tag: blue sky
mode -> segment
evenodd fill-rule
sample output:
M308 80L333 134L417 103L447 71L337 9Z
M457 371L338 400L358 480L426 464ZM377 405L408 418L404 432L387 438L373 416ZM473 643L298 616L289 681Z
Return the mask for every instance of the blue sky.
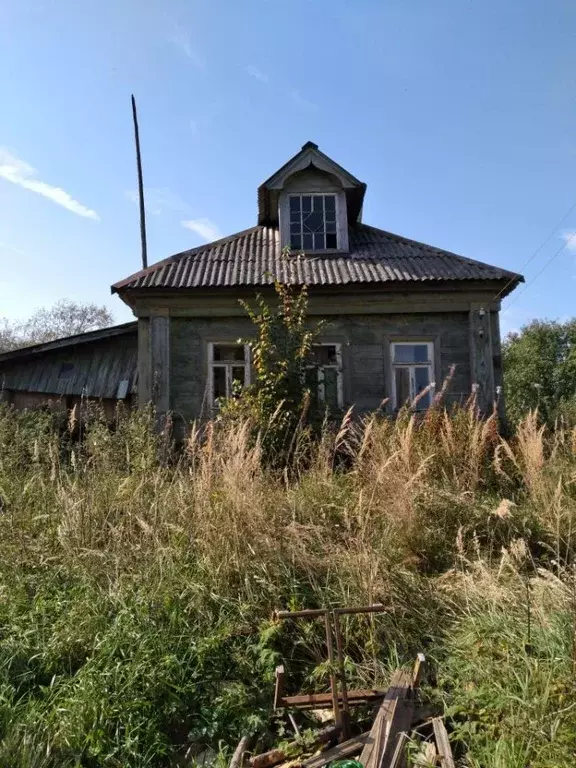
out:
M257 186L310 139L369 186L363 218L367 223L517 271L547 238L545 245L524 269L529 285L516 291L504 304L503 329L518 328L531 317L567 318L575 313L576 249L576 208L559 224L576 200L576 4L569 0L331 0L102 0L96 4L74 0L3 0L0 29L0 316L19 318L62 297L108 304L119 322L130 318L130 311L108 291L111 283L139 269L140 255L130 97L134 91L138 103L148 208L149 261L255 224Z

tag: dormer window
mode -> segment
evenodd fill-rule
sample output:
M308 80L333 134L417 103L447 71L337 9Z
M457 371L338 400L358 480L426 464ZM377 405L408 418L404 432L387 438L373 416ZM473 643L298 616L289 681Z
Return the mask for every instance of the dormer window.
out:
M290 245L293 250L316 251L338 249L336 218L336 194L322 194L306 195L289 195L290 227Z

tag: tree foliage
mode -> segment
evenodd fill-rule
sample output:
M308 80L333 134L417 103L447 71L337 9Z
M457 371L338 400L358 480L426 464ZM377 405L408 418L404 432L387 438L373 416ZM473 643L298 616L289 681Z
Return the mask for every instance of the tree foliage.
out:
M79 303L63 298L50 308L41 308L35 311L28 320L21 322L11 322L6 319L0 319L0 352L35 344L48 342L60 338L78 334L107 327L113 324L114 318L110 311L104 306L99 306L93 303Z
M252 384L226 403L221 414L225 418L240 416L251 419L260 433L265 455L284 462L298 424L306 417L310 417L311 399L306 380L307 361L314 341L322 328L322 322L311 326L307 321L308 295L306 287L294 288L276 281L274 285L277 298L277 307L271 307L261 295L256 295L257 309L253 309L245 301L241 303L258 331L255 338L241 341L250 347L254 375Z
M569 416L576 412L576 318L563 323L544 320L534 320L522 328L520 332L510 334L505 340L503 348L505 394L507 413L511 420L518 421L528 410L538 408L543 421L550 423L560 416Z

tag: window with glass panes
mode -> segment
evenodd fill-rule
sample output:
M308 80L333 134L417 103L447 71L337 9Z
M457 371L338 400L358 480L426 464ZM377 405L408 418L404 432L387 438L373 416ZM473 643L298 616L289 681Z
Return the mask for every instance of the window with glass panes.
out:
M313 346L308 358L306 380L312 396L321 404L334 408L342 407L343 402L342 383L341 345L337 344L318 344Z
M392 399L395 409L401 408L405 403L414 401L426 388L431 387L418 401L416 405L416 409L425 409L429 407L432 401L433 393L433 373L434 367L433 358L435 345L431 342L393 342L391 346L393 385Z
M208 349L209 361L209 378L210 398L212 405L216 405L218 400L232 397L239 392L241 388L250 384L250 364L249 347L243 344L214 342L209 344Z
M336 194L319 194L317 195L292 195L289 199L290 221L290 243L292 249L309 251L337 249L336 218Z

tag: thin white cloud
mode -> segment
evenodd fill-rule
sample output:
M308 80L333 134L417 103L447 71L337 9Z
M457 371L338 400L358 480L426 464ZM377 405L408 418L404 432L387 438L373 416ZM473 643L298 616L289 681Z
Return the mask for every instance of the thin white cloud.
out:
M181 26L176 24L169 38L173 45L190 60L200 70L204 70L206 66L206 63L202 55L193 48L188 32Z
M317 111L319 108L317 104L308 100L301 95L300 91L296 89L292 89L289 94L294 103L300 108L309 111Z
M253 65L249 65L245 67L245 71L252 77L266 84L270 82L269 77L255 66Z
M0 177L23 188L36 193L80 216L96 220L100 218L96 212L77 201L67 192L60 187L56 187L35 178L38 171L6 148L0 146Z
M197 234L207 242L210 242L222 238L223 236L217 225L208 218L197 218L199 219L185 220L180 223L185 228Z
M565 244L565 248L572 253L576 253L576 231L566 231L561 234L561 238L563 239Z
M0 241L0 249L10 251L19 255L26 255L26 252L23 250L6 242Z
M177 195L167 188L151 188L145 187L144 192L145 207L147 212L153 215L159 215L165 212L173 212L180 213L187 212L189 208L188 204ZM138 190L133 189L124 191L125 197L132 202L137 203L139 202Z
M198 134L199 130L199 126L197 121L193 119L190 119L189 123L189 127L192 135L194 136Z

